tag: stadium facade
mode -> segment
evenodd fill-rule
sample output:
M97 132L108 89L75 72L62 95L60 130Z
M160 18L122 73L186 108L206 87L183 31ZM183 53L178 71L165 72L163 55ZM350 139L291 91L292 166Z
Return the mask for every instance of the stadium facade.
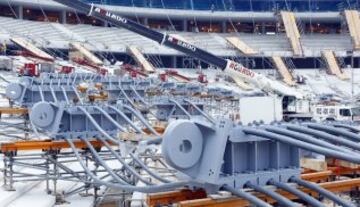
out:
M359 64L358 52L352 47L353 39L349 34L349 29L344 14L344 10L358 10L359 2L355 0L332 0L331 3L327 0L204 0L200 1L192 0L179 1L165 0L86 0L92 3L100 4L120 14L149 27L169 33L175 33L181 36L198 39L190 42L206 49L213 49L215 54L240 61L251 68L273 68L272 64L269 60L273 55L287 58L287 64L293 68L322 68L325 63L321 59L322 50L329 49L333 50L342 66L351 65L357 68ZM34 21L56 22L69 25L77 25L82 24L110 28L110 24L89 17L85 14L81 14L49 0L34 1L30 0L0 0L0 15L6 17ZM207 68L206 64L180 54L161 52L148 52L150 48L142 48L152 61L157 63L156 65L166 67L196 67L200 65ZM281 11L293 11L302 37L300 39L304 53L301 57L295 56L287 42L281 39L286 39L285 27L280 16ZM260 53L256 55L246 55L233 51L223 53L222 50L230 50L226 42L218 41L217 33L222 37L239 36L249 40L248 43L258 49ZM132 58L122 51L99 49L97 53L112 52L111 56L126 62L132 62ZM210 43L215 40L220 44L225 44L217 51L217 47L212 48ZM204 32L210 34L210 39L205 39Z

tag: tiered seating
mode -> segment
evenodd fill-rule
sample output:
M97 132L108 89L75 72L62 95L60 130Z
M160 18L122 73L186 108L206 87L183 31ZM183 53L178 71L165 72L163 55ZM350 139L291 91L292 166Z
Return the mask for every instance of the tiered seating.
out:
M279 73L282 77L283 81L288 85L293 86L296 84L292 75L288 68L281 57L277 56L272 56L271 59Z
M221 54L226 55L230 52L229 51L225 44L223 44L216 39L212 34L208 33L199 33L193 34L195 33L191 33L185 32L187 33L180 32L179 33L175 33L180 36L188 42L195 45L200 48L209 51L216 51Z
M294 56L303 56L303 52L300 40L300 34L297 25L295 16L292 12L288 12L282 11L281 13L281 17L285 27L286 33L287 36L290 42L291 46L293 50Z
M305 54L316 56L320 56L321 55L321 51L326 50L331 50L344 53L347 51L351 51L353 46L352 47L351 37L347 35L333 34L312 34L310 35L303 35L301 41L303 48Z
M344 73L343 72L339 66L333 51L329 50L325 50L321 52L323 53L322 54L323 58L326 62L328 69L330 73L330 74L335 75L341 80L346 80L350 78Z
M236 37L228 37L226 38L228 42L241 52L246 55L254 55L258 53L258 52L254 50L254 49L250 47L245 43L238 38Z
M69 49L69 42L85 42L89 50L106 51L112 52L125 53L128 46L133 46L141 49L144 54L155 55L182 55L181 53L174 50L158 44L158 43L124 29L112 27L100 27L85 25L63 25L55 23L39 22L11 19L13 18L0 17L0 28L10 34L2 37L21 37L32 40L34 45L41 48L54 48ZM250 34L242 34L227 33L223 34L209 33L174 32L171 34L176 34L182 37L187 41L218 56L224 56L226 57L238 55L238 50L228 46L227 38L231 37L240 36L243 43L257 52L254 56L264 56L269 57L274 56L289 57L293 55L293 50L285 34L268 35ZM352 49L351 40L350 36L338 34L332 35L302 35L301 40L303 51L306 56L320 56L322 50L330 49L335 51L339 54L343 54Z
M134 58L139 65L141 65L144 70L149 73L154 73L155 71L155 69L153 65L146 59L142 53L138 48L133 46L129 46L127 50Z
M265 56L271 56L275 55L284 56L291 56L292 54L292 50L290 45L285 35L280 34L276 35L266 35L246 34L240 34L241 38L242 41L250 47L257 51L261 54ZM224 37L234 36L232 34L224 34Z
M49 39L53 41L61 41L65 40L62 32L61 32L57 30L49 23L23 20L19 20L10 18L6 18L2 17L1 19L0 17L0 27L10 32L15 36L19 36L28 37L34 40L39 40L40 43L42 39L50 40Z
M359 14L357 10L345 10L345 16L348 26L351 37L352 37L354 49L360 49L360 21Z

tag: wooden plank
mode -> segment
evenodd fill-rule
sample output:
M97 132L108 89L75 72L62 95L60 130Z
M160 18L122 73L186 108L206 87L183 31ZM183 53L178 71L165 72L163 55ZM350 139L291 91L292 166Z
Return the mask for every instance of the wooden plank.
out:
M318 182L322 181L321 182L328 180L329 177L335 174L332 172L334 171L328 170L327 171L311 173L302 174L301 177L301 179L309 181L318 183Z
M38 141L36 140L28 141L20 141L16 142L2 143L0 144L0 148L2 153L6 152L17 151L38 150L55 150L67 148L70 148L69 144L65 141L43 140ZM87 146L85 142L78 140L73 140L74 144L76 148L87 148ZM95 148L102 147L103 145L100 141L94 140L89 140L90 142Z
M15 115L15 114L20 115L24 115L28 113L28 109L26 108L18 108L4 107L0 107L0 115L4 114Z
M300 164L302 168L306 168L309 169L316 171L326 171L327 169L327 162L324 160L315 159L309 158L303 158L300 160Z
M346 161L333 158L327 158L326 161L329 165L340 167L352 169L359 169L360 167L360 165L358 164L353 163Z
M206 195L205 191L201 190L193 191L186 189L183 190L166 192L149 194L146 199L146 201L147 205L151 207L167 205L180 202L181 201L197 199L205 198L207 196Z

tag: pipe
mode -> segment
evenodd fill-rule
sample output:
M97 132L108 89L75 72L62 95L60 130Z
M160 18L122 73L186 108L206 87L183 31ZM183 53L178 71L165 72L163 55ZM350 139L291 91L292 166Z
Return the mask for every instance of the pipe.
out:
M324 126L319 124L309 123L308 123L304 125L306 125L311 128L312 128L324 131L328 133L334 133L338 135L352 139L357 141L358 143L360 140L360 135L354 133L341 129L336 128L332 126L328 126L330 125Z
M103 143L105 147L109 149L109 150L118 160L125 168L127 170L140 180L146 184L149 185L153 185L153 184L145 179L122 159L115 151L103 138L96 138L99 140Z
M54 102L56 102L57 104L58 100L52 86L50 84L49 86L50 90L53 97Z
M120 83L119 81L119 85L121 93L122 93L127 101L134 107L136 107L132 100L130 98L126 93L122 87L121 85L120 87Z
M187 117L188 115L189 120L191 118L191 114L188 113L181 105L182 104L179 104L176 100L172 99L169 99L170 102L172 102L177 106L184 112Z
M359 150L360 150L360 146L358 143L345 139L339 139L338 137L331 134L326 133L322 131L311 129L312 128L303 127L295 125L285 124L286 128L290 130L308 134L314 136L315 136L328 141L343 145L352 149Z
M351 154L347 154L333 150L321 147L301 141L290 138L286 136L276 134L259 129L245 128L243 130L244 133L263 137L281 142L296 146L303 149L315 152L340 159L341 159L355 163L360 164L360 157L354 156Z
M76 107L79 108L87 117L90 121L100 133L104 135L104 136L110 140L115 143L118 143L118 140L117 140L112 137L105 131L104 130L102 127L100 127L93 117L86 111L86 109L81 106Z
M348 129L354 132L359 133L360 133L360 129L354 127L349 125L338 123L333 123L332 125L336 127Z
M154 138L141 141L141 143L145 143L143 144L148 145L155 144L153 145L161 144L162 142L162 138L160 137L158 138Z
M38 86L40 97L41 97L41 101L45 101L43 91L40 85Z
M230 192L235 195L248 201L256 206L261 207L272 207L272 206L264 201L249 193L245 192L241 190L238 190L234 188L229 186L230 185L224 185L222 188L225 190Z
M110 108L119 114L127 123L131 125L133 129L134 129L139 133L144 133L141 129L134 124L124 113L115 107L110 105L106 105Z
M254 190L264 194L268 196L269 196L275 200L281 205L285 206L289 206L293 207L294 206L298 206L298 205L287 198L279 194L274 191L267 189L258 185L255 185L250 182L248 182L244 185Z
M146 103L146 101L142 98L144 97L141 97L139 93L137 91L133 86L130 86L130 87L135 94L144 105L148 107L148 103Z
M282 190L287 191L293 194L299 198L306 202L312 206L321 207L325 207L325 205L311 196L296 188L290 186L290 185L280 182L276 181L273 179L272 178L269 182L270 185L273 185Z
M185 99L183 100L188 103L192 106L207 119L214 124L215 124L214 118L213 120L208 114L207 114L202 110L195 104L189 100Z
M145 180L124 161L122 159L111 147L104 139L100 138L97 139L101 140L104 144L111 152L123 165L123 166L134 175L139 178L138 179L147 184L151 184L151 183ZM120 145L121 143L120 141L116 140L113 138L100 127L96 122L94 124L94 121L90 114L87 113L84 108L80 107L79 108L87 115L88 119L90 115L91 119L90 120L98 130L106 137L111 141ZM149 168L148 170L150 171ZM159 175L158 177L160 177ZM96 151L95 152L96 154Z
M339 197L337 196L333 193L321 187L314 183L308 182L294 176L292 176L289 180L290 182L294 182L297 183L297 184L310 189L317 192L327 198L331 200L341 206L346 207L356 207L356 206L343 200Z
M64 87L62 85L61 87L64 98L65 99L67 104L70 104L67 94Z
M83 102L77 90L74 86L71 86L71 87L73 90L75 94L79 100L80 103L83 104Z
M136 163L137 163L150 175L156 179L162 182L166 183L170 183L171 181L162 177L158 174L149 169L149 167L145 165L145 163L140 160L137 156L132 153L129 153L129 154L133 159Z
M100 165L105 168L106 171L119 183L123 184L127 184L123 179L122 177L120 180L120 176L114 173L112 169L108 166L104 160L100 157L95 149L91 144L86 138L81 138L79 139L83 140L88 147L92 153L92 154Z
M66 138L64 139L68 142L79 162L82 167L91 178L95 181L96 181L98 185L102 185L106 186L110 188L131 192L138 191L136 192L151 193L162 192L175 189L176 188L183 187L190 184L191 183L185 182L177 182L166 184L151 186L145 186L139 187L141 186L123 185L118 183L118 184L107 182L101 180L96 176L93 173L85 164L81 157L80 156L78 150L75 146L71 139Z
M108 113L98 106L94 106L94 108L95 108L101 112L106 118L120 130L123 132L126 132L127 130L114 120Z
M268 126L264 127L264 129L270 132L272 132L278 134L283 135L306 142L310 143L327 148L334 150L341 151L345 153L349 153L353 154L357 156L360 156L360 154L357 154L352 151L348 149L337 146L325 141L321 140L315 138L301 133L295 132L281 128L276 128L273 126Z
M156 130L151 126L143 116L134 109L124 104L124 105L121 106L127 109L133 113L148 129L155 135L160 136Z

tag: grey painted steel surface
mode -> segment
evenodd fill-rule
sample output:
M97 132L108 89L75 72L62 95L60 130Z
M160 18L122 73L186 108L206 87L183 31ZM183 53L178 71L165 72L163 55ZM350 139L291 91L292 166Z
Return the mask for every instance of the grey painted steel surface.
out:
M103 136L99 131L96 125L88 120L89 116L104 130L108 132L111 135L116 135L118 131L128 124L126 120L115 111L109 107L92 105L74 106L67 106L59 104L55 104L46 102L39 102L32 107L30 114L30 120L35 127L47 131L50 137L55 138L65 138L92 137ZM124 111L125 114L131 119L132 116L130 112ZM109 119L110 116L113 120Z
M96 184L127 191L153 192L173 189L180 186L202 188L211 193L225 188L236 195L261 206L268 206L249 194L237 189L249 187L256 191L264 193L270 196L281 204L288 206L297 205L263 186L272 184L301 197L309 203L316 204L314 200L285 185L289 180L299 182L300 168L300 148L360 163L358 153L347 148L342 149L316 141L319 137L313 137L286 129L286 125L266 125L258 124L252 127L248 126L235 125L231 120L219 119L213 122L190 115L190 120L178 120L170 123L163 136L162 145L162 153L167 164L177 170L179 182L173 183L154 172L133 154L131 156L150 176L166 184L156 185L144 178L127 163L107 142L117 143L121 146L126 144L114 138L117 132L123 130L123 125L129 124L114 110L107 106L76 105L70 107L58 106L54 104L41 102L35 105L30 115L30 119L35 126L54 135L54 137L66 139L73 148L72 139L79 138L84 140L100 166L104 167L105 171L111 171L111 167L99 156L95 148L91 146L88 137L94 137L102 142L114 157L119 160L123 167L134 179L146 183L145 187L134 186L129 180L115 173L109 172L112 178L111 182L100 179L83 164L84 169ZM76 124L66 132L59 130L59 122L66 126L68 122L75 123L71 118L65 121L57 117L65 117L66 112L70 116L78 116L77 122L85 124L80 127ZM338 203L347 203L321 190L315 189ZM117 106L117 110L121 111L125 110L129 111L134 115L139 116L139 113L135 113L128 107ZM81 164L81 158L77 155L77 149L73 149ZM141 120L146 121L144 117L137 117ZM301 137L302 141L296 140L297 137ZM319 142L322 146L316 146ZM157 144L157 141L150 144Z
M290 145L272 141L261 137L249 136L244 133L242 128L234 125L230 120L220 120L213 124L199 120L179 120L170 124L164 133L162 145L162 152L166 161L171 166L185 174L192 180L200 181L209 185L220 186L224 184L237 188L242 188L249 180L259 185L265 185L270 179L274 179L278 181L284 181L288 179L292 176L297 176L300 174L299 153L299 149Z
M24 77L17 83L10 83L6 89L6 96L16 104L22 106L31 106L39 101L56 102L63 102L70 104L84 99L77 89L78 85L82 83L88 84L87 94L97 93L101 90L107 93L109 101L126 100L126 97L133 101L144 101L143 98L145 95L146 90L152 87L151 80L135 80L113 76L107 76L85 75L81 77L74 75L55 77L55 78L44 75L44 78L34 78ZM101 84L101 89L95 89L95 83Z

